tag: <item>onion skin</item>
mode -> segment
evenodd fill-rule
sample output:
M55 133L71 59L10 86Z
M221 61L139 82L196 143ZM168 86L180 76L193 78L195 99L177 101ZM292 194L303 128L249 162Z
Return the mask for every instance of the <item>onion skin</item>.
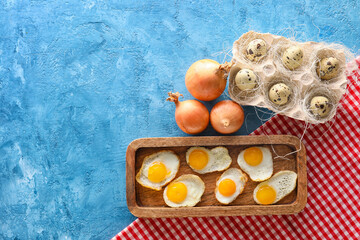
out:
M210 114L210 118L211 124L216 131L222 134L230 134L235 132L239 130L244 122L244 114L243 110L241 106L235 102L230 100L223 100L225 101L218 102L212 109Z
M191 134L196 134L200 133L206 129L209 123L209 112L203 103L196 100L187 100L182 102L178 101L179 96L183 96L178 93L174 93L168 92L169 97L166 101L171 101L175 103L176 107L175 114L175 118L176 122L180 129L186 133Z
M219 97L223 92L226 86L228 73L233 63L218 64L220 63L210 59L204 59L196 62L191 65L186 74L185 79L185 84L189 92L197 99L204 101L210 101L215 99Z

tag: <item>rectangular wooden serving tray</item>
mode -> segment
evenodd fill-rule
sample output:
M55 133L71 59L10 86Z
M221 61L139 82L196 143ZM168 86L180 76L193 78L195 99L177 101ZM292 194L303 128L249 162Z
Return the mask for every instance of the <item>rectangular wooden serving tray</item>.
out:
M126 154L126 194L128 207L131 213L138 217L158 218L159 217L197 217L220 216L263 215L271 215L294 214L299 212L305 207L307 200L307 184L306 151L304 146L297 137L289 135L260 135L256 136L231 136L209 137L183 137L161 138L145 138L135 140L129 144ZM231 167L239 168L237 161L238 154L247 147L254 146L261 146L268 147L272 153L273 159L274 173L283 170L290 170L295 171L298 175L297 186L294 191L276 204L272 205L257 205L253 199L253 189L259 184L249 179L242 194L237 197L235 201L228 205L223 205L218 202L215 197L214 192L216 180L223 172L217 172L205 174L198 174L192 171L186 162L185 155L188 147L199 146L210 148L222 146L227 148L232 159ZM146 188L137 183L135 179L135 174L140 170L144 157L161 150L171 150L178 154L180 161L180 166L176 178L183 174L195 174L201 177L205 184L205 191L199 203L194 207L171 208L166 205L163 199L163 190L157 191Z

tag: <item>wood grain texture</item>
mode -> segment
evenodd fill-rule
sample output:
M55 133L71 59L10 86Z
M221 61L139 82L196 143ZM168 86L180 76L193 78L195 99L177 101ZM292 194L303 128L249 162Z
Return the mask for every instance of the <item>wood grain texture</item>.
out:
M258 136L233 136L211 137L185 137L163 138L150 138L138 139L129 144L126 155L126 167L127 201L128 207L131 213L138 217L175 217L218 216L261 215L289 214L293 214L300 211L306 206L307 197L306 151L304 146L297 137L288 135L275 135L269 136L262 135ZM297 172L298 176L297 188L293 192L276 204L265 206L257 205L253 199L253 191L258 183L254 182L249 179L243 193L233 202L228 205L223 205L216 200L214 193L216 179L223 173L217 172L205 174L198 174L192 171L190 167L186 164L185 156L187 149L193 146L201 146L209 148L220 146L226 147L229 151L232 161L231 167L239 168L237 161L237 157L240 152L246 148L252 146L261 146L268 147L272 154L274 161L274 173L283 170L291 170ZM146 188L136 182L135 176L141 167L144 158L149 155L160 150L172 150L180 157L180 167L176 178L183 174L194 174L200 176L204 182L206 187L205 192L199 204L194 207L176 208L171 208L166 206L162 196L163 190L157 191ZM300 150L297 153L291 153L296 150Z

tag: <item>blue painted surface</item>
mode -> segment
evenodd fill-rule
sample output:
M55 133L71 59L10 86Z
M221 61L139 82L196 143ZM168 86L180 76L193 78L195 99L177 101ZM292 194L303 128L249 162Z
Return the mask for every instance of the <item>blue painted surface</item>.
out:
M252 30L296 37L301 40L340 42L356 51L360 48L360 7L358 1L321 1L317 3L306 1L269 1L255 0L209 3L205 1L120 1L88 0L47 1L3 0L0 4L0 220L0 239L108 239L135 219L127 210L125 192L125 153L127 145L134 139L142 137L187 136L176 127L173 114L175 105L165 101L168 90L183 92L185 99L192 99L184 84L185 71L194 61L204 58L211 58L222 62L233 43L245 31ZM236 134L246 134L257 128L261 123L257 118L253 107L244 107L247 116L246 125ZM201 135L217 135L210 127ZM215 103L206 103L209 108ZM224 94L219 100L227 98Z

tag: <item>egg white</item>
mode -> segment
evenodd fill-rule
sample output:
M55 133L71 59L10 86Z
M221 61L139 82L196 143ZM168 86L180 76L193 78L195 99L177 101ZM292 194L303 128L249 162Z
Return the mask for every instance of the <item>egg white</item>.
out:
M275 191L276 192L276 196L275 200L272 204L276 203L285 197L289 194L295 189L297 181L297 175L294 171L284 170L286 171L281 171L273 175L269 180L262 182L259 184L257 186L254 190L253 197L256 203L261 204L257 199L256 196L257 191L258 191L261 186L268 185L272 187Z
M256 166L252 166L248 164L247 163L244 158L245 149L238 155L238 159L237 160L238 164L243 171L247 173L252 181L254 181L258 182L266 180L270 178L273 172L273 162L272 155L269 149L264 147L256 147L260 149L263 155L263 159L261 163L260 164Z
M184 184L187 188L187 195L185 199L181 203L177 203L173 202L168 199L166 194L167 194L168 187L170 184L165 188L163 194L163 198L166 204L167 205L171 207L190 207L194 206L199 202L200 202L202 196L205 190L205 185L201 178L195 175L191 174L186 174L179 177L172 182L180 182Z
M192 147L187 150L186 155L186 161L190 168L194 171L200 174L203 174L218 171L222 171L230 167L232 160L229 154L227 149L224 147L216 147L210 150L206 148L202 147ZM203 169L199 170L192 168L189 163L189 159L190 153L195 150L201 150L207 153L209 157L209 160L207 164Z
M179 157L172 151L159 151L144 158L144 160L140 170L139 171L136 176L136 179L138 183L145 187L159 191L163 188L162 187L174 179L178 171L180 163ZM148 175L149 167L155 162L159 162L163 163L166 167L168 173L164 180L158 183L153 182L148 179Z
M216 198L219 202L224 204L228 204L235 200L243 191L248 180L248 178L245 173L243 173L240 169L236 168L230 168L224 172L218 179L216 183L215 194ZM234 181L236 186L236 188L235 193L230 196L226 196L222 195L219 191L219 186L220 182L225 179L230 179Z

